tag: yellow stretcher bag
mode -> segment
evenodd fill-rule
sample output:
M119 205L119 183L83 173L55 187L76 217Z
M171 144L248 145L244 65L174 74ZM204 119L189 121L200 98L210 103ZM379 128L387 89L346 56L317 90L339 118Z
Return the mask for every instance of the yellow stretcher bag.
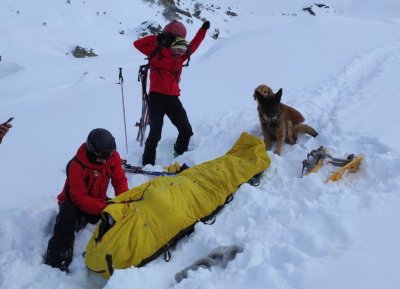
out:
M198 220L206 220L218 211L238 188L238 186L246 182L256 175L264 171L270 164L270 159L266 151L264 143L258 138L247 133L243 133L231 149L223 156L185 170L174 177L168 176L158 177L126 192L113 199L113 204L107 205L102 214L102 220L95 230L86 248L85 255L86 266L92 271L98 273L107 278L111 276L114 269L124 269L132 266L139 267L154 259L163 253L167 255L171 246L181 237L193 231L194 226Z

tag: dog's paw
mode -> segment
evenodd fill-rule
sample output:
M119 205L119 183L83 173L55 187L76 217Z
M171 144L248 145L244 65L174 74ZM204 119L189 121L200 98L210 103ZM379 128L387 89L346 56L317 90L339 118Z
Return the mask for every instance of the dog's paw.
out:
M281 153L281 151L276 149L273 151L275 155L276 153L279 157Z
M265 142L264 140L265 147L267 152L270 148L271 148L271 146L270 142Z
M292 145L296 144L297 140L297 137L293 136L291 139L290 137L289 144Z

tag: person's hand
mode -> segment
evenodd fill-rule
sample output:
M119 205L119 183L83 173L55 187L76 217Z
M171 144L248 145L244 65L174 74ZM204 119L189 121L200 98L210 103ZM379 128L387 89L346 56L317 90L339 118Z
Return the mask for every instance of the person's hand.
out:
M210 21L206 21L202 24L201 28L204 28L202 29L208 30L210 27Z
M0 144L2 141L3 137L7 134L9 130L12 126L10 123L4 123L6 124L1 124L0 127Z
M171 34L161 33L157 35L157 41L159 45L166 47L170 47L175 40L176 36Z

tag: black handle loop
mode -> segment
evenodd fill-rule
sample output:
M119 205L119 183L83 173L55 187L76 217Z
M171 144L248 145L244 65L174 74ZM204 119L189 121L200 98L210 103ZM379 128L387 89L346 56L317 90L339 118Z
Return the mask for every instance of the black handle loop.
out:
M172 256L170 251L169 250L168 248L167 251L164 252L164 258L165 262L169 262L171 260L171 256Z
M230 195L226 198L225 203L226 204L230 203L233 199L233 197L234 199L233 194Z
M110 275L112 275L114 270L112 264L112 256L111 254L107 254L105 257L107 264L108 270Z
M260 181L259 177L256 176L252 178L247 182L251 185L254 186L258 186L260 185Z
M214 215L209 219L208 220L201 222L206 225L210 225L214 224L216 220L216 216Z

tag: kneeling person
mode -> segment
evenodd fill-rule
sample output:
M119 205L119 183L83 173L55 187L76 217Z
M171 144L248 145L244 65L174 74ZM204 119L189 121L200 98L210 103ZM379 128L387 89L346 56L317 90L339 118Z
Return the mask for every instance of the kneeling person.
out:
M102 210L106 207L107 194L107 190L110 180L114 188L116 196L128 190L128 186L127 179L121 165L121 160L116 148L115 139L109 131L101 128L98 128L91 131L88 136L87 141L80 146L75 156L68 164L66 169L67 177L62 192L58 195L59 211L54 228L54 232L53 236L49 241L45 263L53 267L58 268L63 271L68 271L68 268L72 261L75 232L80 229L88 223L98 223Z

